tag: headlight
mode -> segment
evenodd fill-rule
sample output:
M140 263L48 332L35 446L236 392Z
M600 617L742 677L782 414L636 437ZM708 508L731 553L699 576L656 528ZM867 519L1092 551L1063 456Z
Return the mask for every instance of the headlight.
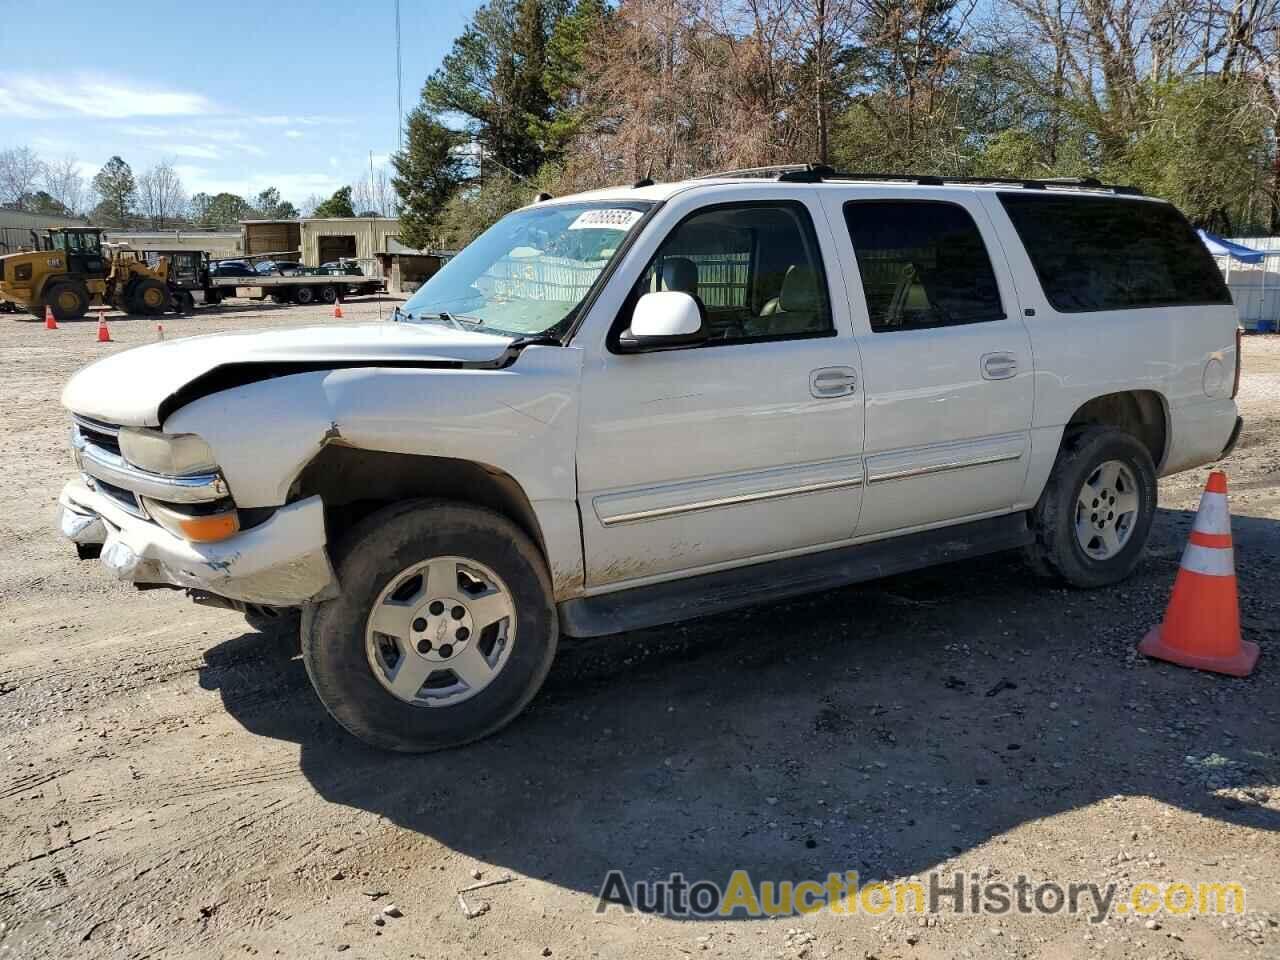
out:
M217 468L213 452L206 442L194 434L167 434L154 430L135 428L124 428L119 431L120 448L125 460L139 469L166 476L183 476L214 472Z

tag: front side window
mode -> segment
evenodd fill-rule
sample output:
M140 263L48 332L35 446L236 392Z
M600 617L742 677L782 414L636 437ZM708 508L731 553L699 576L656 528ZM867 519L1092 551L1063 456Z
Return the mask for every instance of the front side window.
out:
M511 336L554 335L568 328L586 296L653 204L639 201L602 201L587 203L547 204L524 208L501 219L450 260L411 297L400 314L406 321L440 323Z
M1231 304L1230 294L1210 253L1178 210L1168 203L1103 196L1072 196L1028 193L1001 193L999 198L1030 258L1049 302L1059 313L1186 305Z
M834 335L825 274L810 217L804 206L791 200L765 203L731 204L703 209L683 220L668 236L639 279L624 311L624 325L635 302L645 293L669 290L689 293L702 307L710 344Z
M1005 318L995 275L984 242L969 212L955 203L935 201L868 200L845 203L844 214L855 253L873 332L891 332L992 321Z

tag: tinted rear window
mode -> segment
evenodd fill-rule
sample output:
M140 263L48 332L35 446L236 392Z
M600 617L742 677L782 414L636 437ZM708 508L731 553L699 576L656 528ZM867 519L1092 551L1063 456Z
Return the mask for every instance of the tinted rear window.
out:
M1171 204L1115 198L1061 196L1029 193L1001 193L1001 201L1025 247L1048 300L1058 312L1080 312L1150 307L1231 303L1230 295L1215 262L1184 217Z

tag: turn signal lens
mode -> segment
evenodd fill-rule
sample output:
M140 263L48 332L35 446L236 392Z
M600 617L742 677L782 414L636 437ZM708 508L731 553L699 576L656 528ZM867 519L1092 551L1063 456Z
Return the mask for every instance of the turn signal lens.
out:
M171 507L148 499L146 505L149 514L162 527L174 535L195 543L206 543L224 540L239 532L239 514L234 508L214 514L195 515L182 512Z
M192 542L215 542L228 538L239 531L238 515L233 511L229 513L210 516L194 517L178 521L177 525L186 539Z

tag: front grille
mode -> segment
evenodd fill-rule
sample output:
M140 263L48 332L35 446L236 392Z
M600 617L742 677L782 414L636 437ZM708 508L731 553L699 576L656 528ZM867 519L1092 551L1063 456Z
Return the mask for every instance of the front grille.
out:
M78 430L86 442L119 457L121 453L118 437L118 428L102 422L83 417L77 416L75 422Z
M132 492L97 478L86 478L92 485L101 492L116 501L129 512L140 517L145 517L146 513L139 498Z

